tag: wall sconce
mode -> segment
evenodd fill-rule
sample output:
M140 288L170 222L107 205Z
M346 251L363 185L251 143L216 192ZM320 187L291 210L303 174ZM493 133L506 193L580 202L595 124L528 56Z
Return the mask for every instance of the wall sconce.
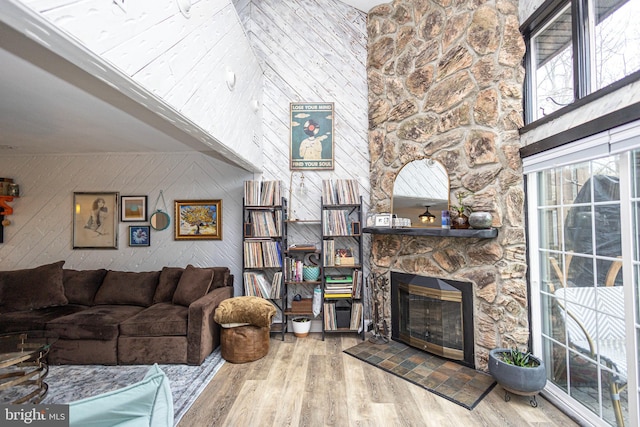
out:
M435 217L436 216L429 212L429 207L431 206L425 206L427 210L423 213L419 215L420 220L421 222L426 224L435 222Z
M184 17L189 18L190 18L190 11L192 4L191 0L176 0L178 6L180 10Z
M236 76L234 72L228 67L226 67L225 78L227 86L230 91L233 91L235 87L236 83Z

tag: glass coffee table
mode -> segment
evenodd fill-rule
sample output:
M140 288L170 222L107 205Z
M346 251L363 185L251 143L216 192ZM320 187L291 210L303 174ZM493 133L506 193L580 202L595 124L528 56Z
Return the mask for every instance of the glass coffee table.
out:
M48 373L48 366L46 362L46 357L52 345L57 341L58 337L46 331L30 331L16 333L0 334L0 394L2 403L20 404L25 403L38 404L47 394L48 386L44 380Z

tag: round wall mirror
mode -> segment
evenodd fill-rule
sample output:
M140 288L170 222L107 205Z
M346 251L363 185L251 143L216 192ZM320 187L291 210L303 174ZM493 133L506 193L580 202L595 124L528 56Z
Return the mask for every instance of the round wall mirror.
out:
M439 162L432 159L422 159L413 161L405 165L398 174L394 182L392 201L392 213L399 218L409 218L413 227L420 227L441 226L441 211L449 209L449 178L444 166ZM426 221L422 218L432 218L432 221Z
M163 230L168 227L170 223L170 219L169 215L165 212L159 210L151 215L150 220L151 227L155 230Z

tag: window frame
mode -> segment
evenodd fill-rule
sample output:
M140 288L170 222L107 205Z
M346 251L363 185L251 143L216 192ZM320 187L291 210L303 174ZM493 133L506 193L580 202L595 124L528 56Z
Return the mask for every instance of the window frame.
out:
M523 105L525 126L520 129L521 134L583 106L636 81L640 80L640 69L635 72L600 89L593 91L592 70L591 34L590 15L592 0L547 0L521 25L520 30L525 40L526 50L524 58L525 80L523 99ZM536 119L533 108L535 104L534 97L536 91L533 85L533 76L535 72L532 44L533 35L543 28L561 12L567 5L571 5L572 25L573 71L573 81L574 101L570 104L559 109L547 115Z

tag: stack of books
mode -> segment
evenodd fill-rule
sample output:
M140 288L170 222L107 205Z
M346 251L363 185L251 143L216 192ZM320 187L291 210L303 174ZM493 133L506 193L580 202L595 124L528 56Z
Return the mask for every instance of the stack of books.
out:
M325 299L347 298L351 298L353 293L353 277L350 275L331 275L325 277Z

